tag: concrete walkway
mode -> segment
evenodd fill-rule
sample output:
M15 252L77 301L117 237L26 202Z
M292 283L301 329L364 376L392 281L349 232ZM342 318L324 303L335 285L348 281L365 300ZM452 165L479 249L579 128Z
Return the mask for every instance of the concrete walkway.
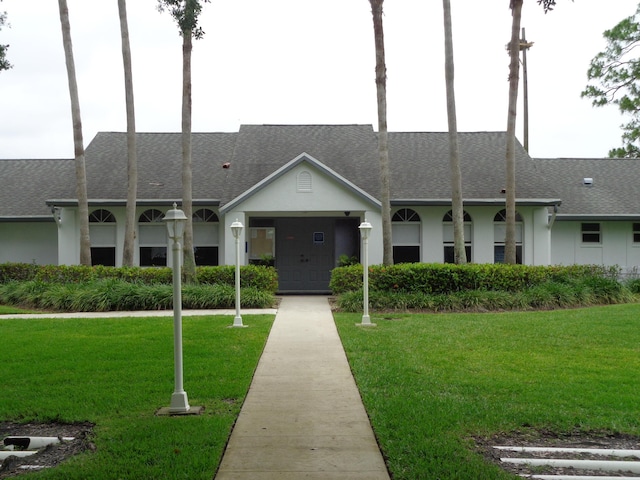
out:
M376 480L389 479L387 471L357 389L335 326L327 298L320 296L286 296L281 301L276 318L247 396L223 457L216 480L296 480L305 479Z

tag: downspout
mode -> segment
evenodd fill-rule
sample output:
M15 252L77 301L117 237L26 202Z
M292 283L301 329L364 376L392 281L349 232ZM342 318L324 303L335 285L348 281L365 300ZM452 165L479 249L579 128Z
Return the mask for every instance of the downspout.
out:
M547 227L550 231L556 219L556 218L558 210L558 205L554 205L552 215L548 223Z

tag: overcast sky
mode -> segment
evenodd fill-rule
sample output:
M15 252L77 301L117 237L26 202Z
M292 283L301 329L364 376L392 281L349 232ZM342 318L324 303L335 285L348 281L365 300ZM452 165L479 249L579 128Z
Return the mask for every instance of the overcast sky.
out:
M214 0L205 6L200 20L206 37L193 43L193 132L236 132L241 124L373 124L377 130L374 41L370 6L368 0ZM622 118L615 107L595 108L581 96L590 60L606 46L601 33L636 11L637 0L584 0L558 0L555 10L546 15L534 0L525 0L522 23L528 40L536 43L528 52L530 153L535 157L602 157L620 144ZM0 73L0 158L73 158L73 144L70 105L57 1L51 0L3 0L0 9L6 11L11 27L0 30L0 44L11 44L7 54L14 68ZM386 0L384 22L388 80L388 131L447 131L444 72L443 3L438 0ZM458 129L462 131L502 131L506 130L508 89L508 57L505 47L510 38L511 16L507 0L452 0ZM85 145L100 131L126 131L119 20L116 0L68 0ZM156 0L128 0L128 13L133 61L137 131L144 132L181 131L181 39L169 14L157 12ZM522 98L520 94L518 138L522 141Z

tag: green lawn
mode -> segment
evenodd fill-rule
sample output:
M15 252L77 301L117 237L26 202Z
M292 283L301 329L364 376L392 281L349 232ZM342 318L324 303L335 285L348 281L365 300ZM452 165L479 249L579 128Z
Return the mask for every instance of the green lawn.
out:
M16 307L10 306L0 305L0 315L14 314L18 314L39 313L34 311L30 310L21 309Z
M371 315L377 327L356 327L362 314L335 314L336 322L364 402L394 479L488 479L513 478L474 453L472 437L531 428L543 428L560 433L576 430L618 432L640 435L640 305L630 304L574 310L485 314Z
M335 314L336 322L367 409L394 479L513 479L474 451L472 437L539 427L560 433L577 430L618 432L640 435L640 304L557 311L487 314L371 314L377 328L356 327L362 314ZM1 389L0 420L37 421L89 421L95 423L96 451L78 456L53 470L30 474L28 478L101 479L175 478L212 479L270 329L274 316L243 316L247 329L231 329L232 316L188 317L183 320L185 385L191 405L205 405L205 414L195 417L155 417L156 409L168 405L173 388L173 318L0 320L0 381Z
M33 478L98 479L186 478L211 480L218 465L231 429L245 396L274 317L266 315L247 315L242 317L247 329L227 328L234 322L230 316L188 317L183 318L184 384L191 405L202 405L206 408L201 416L159 417L154 415L158 408L169 405L174 385L173 354L173 321L172 317L156 318L0 320L0 383L1 387L0 420L35 421L95 422L95 452L80 455L52 470L33 474Z

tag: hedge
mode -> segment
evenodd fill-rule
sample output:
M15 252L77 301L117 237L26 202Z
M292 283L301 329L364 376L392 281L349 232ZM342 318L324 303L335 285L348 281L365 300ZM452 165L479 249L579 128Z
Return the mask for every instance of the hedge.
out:
M591 278L617 278L620 272L618 267L610 267L591 265L553 266L539 266L492 264L468 264L464 265L444 264L407 263L389 266L375 265L369 267L369 287L371 291L435 294L445 294L475 290L517 292L549 282L565 282L578 279ZM334 295L362 289L362 279L363 275L362 264L335 268L331 273L330 287Z
M172 284L172 268L164 267L145 268L137 267L75 266L59 265L39 265L24 263L5 263L0 265L0 284L16 281L34 281L59 284L80 283L104 279L114 279L149 285ZM276 293L278 286L278 279L276 270L272 267L253 265L241 266L241 287L250 287L271 293ZM235 285L235 266L203 266L196 268L198 283L203 284L218 284Z

